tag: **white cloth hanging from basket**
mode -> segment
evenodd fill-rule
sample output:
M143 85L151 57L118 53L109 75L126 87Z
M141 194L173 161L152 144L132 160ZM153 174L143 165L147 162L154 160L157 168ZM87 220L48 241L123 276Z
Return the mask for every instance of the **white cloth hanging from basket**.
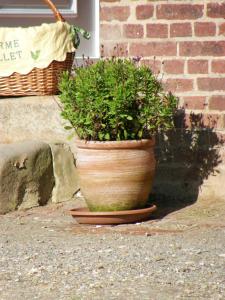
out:
M67 53L71 53L75 51L72 38L70 31L70 26L68 23L59 21L52 24L43 24L40 26L36 26L25 28L20 27L14 28L0 28L0 77L9 76L15 72L22 74L28 74L33 68L46 68L53 60L61 62L66 59Z

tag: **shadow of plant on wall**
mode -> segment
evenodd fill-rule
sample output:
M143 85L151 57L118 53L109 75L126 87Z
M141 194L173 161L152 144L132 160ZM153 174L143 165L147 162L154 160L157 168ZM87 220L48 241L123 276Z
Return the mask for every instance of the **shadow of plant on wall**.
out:
M156 149L156 154L157 166L155 180L152 194L150 196L149 200L158 206L158 211L157 216L162 217L171 212L192 204L197 200L203 181L211 175L215 175L219 172L217 167L221 161L219 150L224 142L222 138L214 130L217 121L210 116L206 119L205 115L192 113L186 116L184 110L180 110L175 119L175 129L167 133L161 133L157 136Z

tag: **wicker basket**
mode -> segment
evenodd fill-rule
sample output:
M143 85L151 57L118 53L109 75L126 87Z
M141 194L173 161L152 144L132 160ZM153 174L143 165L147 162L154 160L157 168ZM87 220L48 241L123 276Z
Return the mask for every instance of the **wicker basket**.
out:
M58 80L61 72L67 70L71 70L74 58L75 53L67 53L66 60L61 62L57 61L52 61L50 65L46 68L41 69L39 68L34 68L32 71L25 75L22 75L16 72L11 75L7 77L0 77L0 96L15 96L38 95L52 95L57 94L58 90ZM50 0L44 0L49 6L53 12L56 19L58 21L64 22L64 19L55 6Z

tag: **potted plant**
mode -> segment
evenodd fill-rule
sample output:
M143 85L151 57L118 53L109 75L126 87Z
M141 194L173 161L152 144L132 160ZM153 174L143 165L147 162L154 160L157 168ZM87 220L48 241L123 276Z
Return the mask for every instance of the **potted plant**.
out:
M91 212L134 210L145 207L152 185L155 168L154 148L155 142L154 136L160 130L166 130L173 127L173 118L177 105L177 98L170 93L164 92L161 82L154 76L150 68L140 64L139 58L113 58L102 58L95 63L88 59L81 67L75 67L74 74L64 73L61 79L59 88L61 93L60 98L63 105L62 112L63 118L69 121L71 126L66 129L74 128L78 137L76 141L77 149L77 165L81 191Z

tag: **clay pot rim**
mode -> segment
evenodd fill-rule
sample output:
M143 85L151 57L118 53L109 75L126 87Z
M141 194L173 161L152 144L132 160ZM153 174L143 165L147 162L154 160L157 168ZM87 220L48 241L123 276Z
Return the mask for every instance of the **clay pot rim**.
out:
M99 216L103 217L110 216L115 216L134 215L138 215L153 212L157 209L157 205L153 205L147 208L130 210L118 211L99 212L90 212L88 208L77 208L69 210L69 214L73 216L86 216L90 217L91 216L95 217Z
M76 144L77 148L86 149L127 149L144 148L153 147L155 144L155 138L153 137L149 139L133 140L113 141L89 141L77 139Z

